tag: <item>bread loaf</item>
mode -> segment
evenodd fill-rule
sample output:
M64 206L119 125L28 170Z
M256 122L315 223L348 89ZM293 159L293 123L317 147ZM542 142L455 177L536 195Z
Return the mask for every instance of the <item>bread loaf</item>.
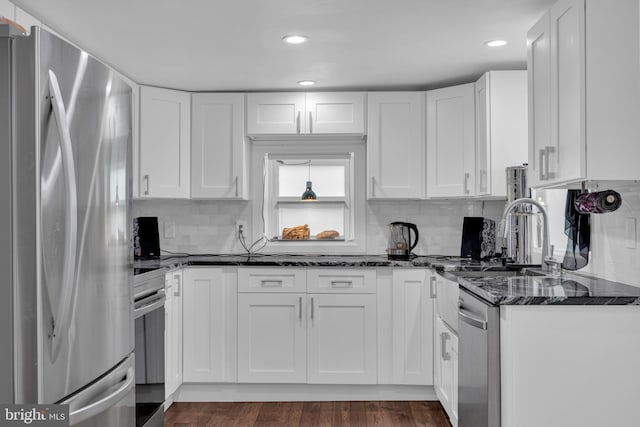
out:
M316 233L316 238L319 239L334 239L339 236L339 232L335 230L325 230L321 232L317 234Z
M310 236L310 230L307 224L296 226L290 228L283 228L282 235L282 240L308 240Z

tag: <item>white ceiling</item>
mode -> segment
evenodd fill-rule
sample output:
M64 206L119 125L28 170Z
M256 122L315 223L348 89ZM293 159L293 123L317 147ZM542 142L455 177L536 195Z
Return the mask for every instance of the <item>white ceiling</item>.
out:
M297 80L310 79L319 82L312 90L428 89L472 81L484 72L493 69L526 69L526 32L556 0L153 0L13 0L21 7L138 83L192 91L223 91L298 90ZM310 42L303 45L287 45L281 41L282 35L300 32L311 37ZM510 44L501 48L489 48L482 43L493 39L506 39Z

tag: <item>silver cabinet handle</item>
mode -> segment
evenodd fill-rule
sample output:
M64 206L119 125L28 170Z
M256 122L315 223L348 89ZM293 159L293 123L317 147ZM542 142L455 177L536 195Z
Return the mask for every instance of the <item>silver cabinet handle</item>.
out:
M149 185L150 177L147 173L145 176L144 174L145 188L144 195L149 195Z
M375 178L373 175L371 178L371 194L374 199L376 197L375 192Z
M261 280L261 286L264 287L282 287L283 283L283 281L281 280Z
M344 280L346 281L331 281L331 287L336 288L348 288L353 286L353 282L352 281L348 281Z
M550 170L550 155L555 153L555 147L551 146L547 146L545 147L546 167L546 178L549 179L554 179L555 177L555 172L551 171Z
M300 134L301 132L300 115L301 114L298 110L296 122L297 129L297 133Z
M487 330L487 321L479 319L471 315L461 307L460 307L458 312L460 320L469 325L483 330Z
M298 309L299 313L299 319L301 323L302 321L302 298L300 295L299 300L299 305Z
M441 342L441 359L446 361L451 359L451 355L446 351L446 343L449 338L450 340L450 336L447 332L443 332L440 334Z
M481 169L479 179L480 177L480 191L484 193L487 192L487 172L486 170L482 170Z
M464 176L464 194L469 194L470 192L468 187L468 183L470 176L470 174L469 173L465 173Z
M234 180L235 192L235 197L239 197L238 180L238 176L235 176Z
M547 180L547 178L544 172L544 165L545 149L540 149L539 152L539 162L538 166L539 172L539 180L542 181Z
M174 291L174 296L180 296L181 292L181 275L177 274L175 276L174 274L174 279L176 282L176 288Z
M435 276L431 276L430 279L430 295L431 299L436 299L437 297L437 279Z
M312 113L310 110L309 115L309 133L313 133L312 127L313 123L312 118Z
M314 297L311 297L311 316L312 324L313 326L314 314Z

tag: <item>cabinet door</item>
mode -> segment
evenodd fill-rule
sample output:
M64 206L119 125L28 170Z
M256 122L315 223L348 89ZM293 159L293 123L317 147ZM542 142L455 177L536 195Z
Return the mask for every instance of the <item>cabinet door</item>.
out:
M393 348L394 384L433 385L433 300L431 299L426 270L408 270L393 269Z
M476 120L476 166L475 189L475 195L480 196L489 195L491 192L489 174L491 170L491 151L490 118L491 116L489 92L490 88L489 73L485 73L475 84L475 100L476 104L475 108Z
M376 306L376 296L372 294L310 294L309 298L308 351L308 383L338 384L373 384L377 383Z
M238 382L247 383L305 383L307 378L306 319L306 294L268 294L246 293L238 295Z
M437 395L442 405L454 426L457 426L457 338L455 334L447 328L448 327L436 315L434 349L435 347L434 382L434 387Z
M424 92L372 92L368 94L367 169L367 198L372 199L423 199L425 195L425 151Z
M475 121L474 84L466 84L427 92L427 197L465 197L473 196L475 185Z
M555 148L551 146L551 125L550 108L551 104L550 95L551 84L550 79L550 28L549 15L547 12L530 30L527 34L527 45L529 125L529 156L527 180L531 186L543 185L548 178L548 163L545 162L547 153Z
M183 382L236 382L236 372L237 296L235 274L224 269L207 267L208 268L188 268L184 270L183 309Z
M436 291L436 312L444 323L456 333L458 329L458 300L460 292L458 283L457 282L446 279L439 275L434 273L431 280L435 281Z
M305 102L305 93L251 93L247 95L247 134L296 134L305 133L306 125Z
M246 199L246 180L245 153L246 149L244 131L244 94L234 93L197 93L192 95L192 123L191 162L191 198Z
M183 323L182 314L182 294L183 280L182 270L176 270L167 273L165 277L166 287L166 302L165 306L167 317L167 321L165 325L166 346L165 357L165 397L172 395L183 382L182 353L183 348L182 343L182 327Z
M141 86L139 182L141 187L140 192L140 197L160 198L188 198L190 194L190 174L189 170L190 160L190 94L185 92Z
M510 70L508 71L491 71L484 74L476 84L476 195L506 198L506 190L505 167L521 165L528 162L527 72L523 70Z
M165 274L165 286L166 296L164 310L165 316L164 345L165 381L165 399L172 395L178 387L175 383L172 369L174 365L174 361L173 360L175 343L173 341L173 336L172 331L175 320L175 316L173 312L173 297L171 280L169 274Z
M305 133L314 134L365 134L364 111L364 101L365 95L361 92L346 92L340 93L332 92L306 93L306 121L307 125Z
M585 176L585 69L585 0L560 0L550 10L550 40L551 98L551 145L545 159L548 164L548 180L554 182L578 179Z

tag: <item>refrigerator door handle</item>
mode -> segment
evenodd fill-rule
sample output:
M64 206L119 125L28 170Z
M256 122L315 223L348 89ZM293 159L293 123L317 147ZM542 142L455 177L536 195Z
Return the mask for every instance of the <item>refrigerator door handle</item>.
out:
M51 336L51 360L56 361L60 351L63 333L68 330L71 315L72 301L75 285L74 271L76 262L77 240L77 187L72 145L67 117L57 78L53 71L49 69L49 87L53 111L60 139L61 157L65 173L66 195L67 204L65 215L65 231L66 235L65 242L61 292L59 303L55 316Z
M98 399L85 404L82 402L83 406L77 409L73 407L73 400L82 401L82 392L78 395L61 403L70 405L70 410L69 417L71 426L91 418L112 407L121 400L134 388L135 378L135 370L130 356L129 360L124 363L110 375L104 378L107 391L111 390L117 386L117 389L105 396ZM111 385L113 378L124 375L126 376L117 384ZM101 386L97 383L85 391L93 393L96 388Z

